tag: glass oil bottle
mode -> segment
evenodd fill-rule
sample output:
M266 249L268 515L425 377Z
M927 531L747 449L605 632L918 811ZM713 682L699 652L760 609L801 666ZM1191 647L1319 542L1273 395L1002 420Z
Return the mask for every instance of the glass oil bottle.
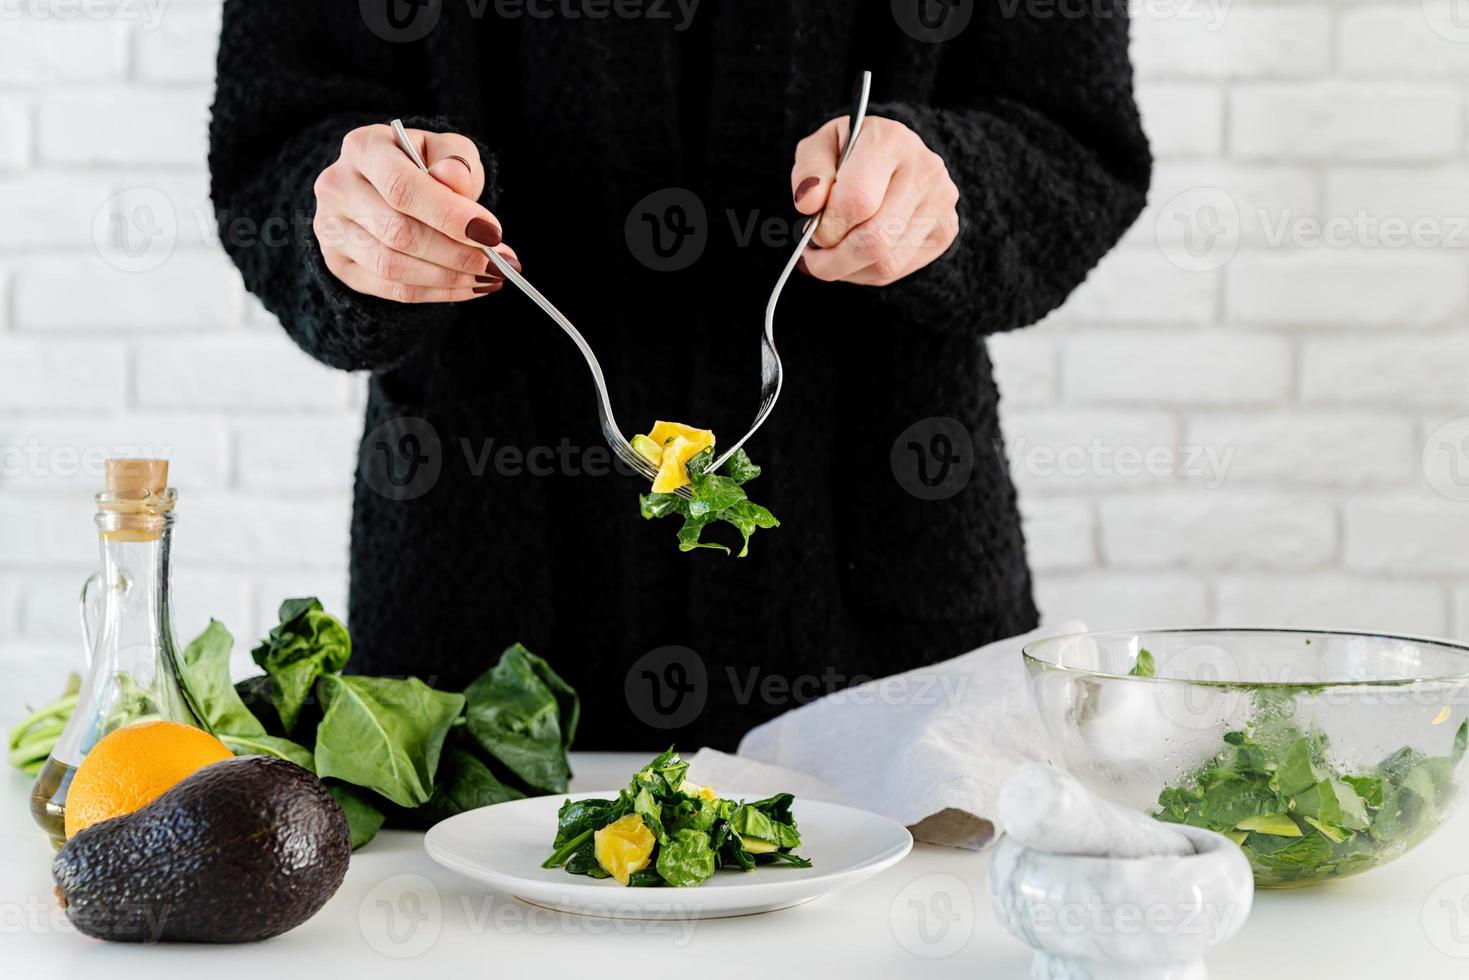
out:
M102 569L86 581L81 594L82 634L89 661L75 710L39 774L31 796L32 815L58 849L64 841L65 802L71 779L87 752L109 732L134 722L163 719L208 729L191 704L180 674L170 598L170 551L177 493L167 486L168 461L127 459L106 461L106 490L96 495L95 523L99 533Z

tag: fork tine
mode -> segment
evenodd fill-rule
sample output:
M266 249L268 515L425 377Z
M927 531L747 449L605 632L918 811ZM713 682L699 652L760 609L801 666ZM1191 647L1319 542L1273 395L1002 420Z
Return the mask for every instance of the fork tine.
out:
M770 414L779 396L783 383L783 366L774 342L774 315L780 297L801 256L808 246L821 221L823 212L818 212L807 225L796 247L779 276L766 305L761 355L761 402L753 423L746 433L714 461L709 470L717 470L754 435ZM861 133L867 110L872 78L870 71L864 71L858 77L850 119L849 134L837 165L838 172L849 157Z
M657 475L658 470L644 457L631 448L630 444L626 444L620 441L614 441L613 449L622 461L649 480L654 479ZM692 493L686 485L674 492L685 499L692 499Z

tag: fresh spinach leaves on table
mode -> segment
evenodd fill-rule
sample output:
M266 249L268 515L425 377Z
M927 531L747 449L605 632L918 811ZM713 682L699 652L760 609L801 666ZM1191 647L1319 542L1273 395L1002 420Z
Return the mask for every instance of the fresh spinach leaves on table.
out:
M343 673L351 650L350 633L313 598L290 599L280 605L280 622L252 654L265 673L232 685L228 662L234 639L215 621L184 650L179 662L185 690L205 721L236 755L268 754L292 761L322 778L347 815L355 848L367 843L385 822L419 827L465 810L535 794L565 791L571 775L567 759L581 709L578 695L545 661L516 643L463 692L440 691L415 678L370 677Z
M343 670L351 655L350 633L342 623L325 612L320 601L313 597L285 600L279 610L279 623L264 641L252 651L253 660L270 676L272 683L271 695L287 734L292 732L318 678Z

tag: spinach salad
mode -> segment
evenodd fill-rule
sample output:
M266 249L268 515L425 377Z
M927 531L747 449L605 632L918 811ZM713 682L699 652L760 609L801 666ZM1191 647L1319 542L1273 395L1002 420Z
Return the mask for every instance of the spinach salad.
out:
M1243 730L1225 733L1220 753L1177 785L1162 789L1154 816L1161 821L1198 826L1224 834L1243 849L1260 885L1285 886L1360 872L1389 860L1431 835L1447 814L1455 792L1454 771L1469 749L1469 721L1458 727L1444 756L1431 756L1409 746L1396 750L1365 772L1349 772L1328 760L1328 737L1317 728L1303 729L1291 719L1296 693L1292 689L1264 686L1252 689L1259 716ZM1154 657L1142 649L1130 674L1154 677Z
M714 437L711 431L659 420L647 435L636 435L631 441L633 448L660 469L649 494L640 495L640 513L646 520L678 515L684 520L677 534L681 552L702 548L731 551L725 544L701 540L704 530L718 521L735 526L743 539L738 557L746 557L751 536L758 530L779 527L779 521L764 507L749 500L743 486L762 473L742 449L733 453L724 468L726 476L707 471L714 458ZM688 485L693 497L687 500L675 491Z
M639 770L615 799L568 800L560 807L552 853L541 866L548 869L563 867L570 873L600 879L611 878L629 887L696 887L720 869L752 870L759 865L777 864L811 868L811 863L793 852L802 843L792 811L794 796L784 793L754 802L721 799L714 791L686 780L688 765L671 747Z

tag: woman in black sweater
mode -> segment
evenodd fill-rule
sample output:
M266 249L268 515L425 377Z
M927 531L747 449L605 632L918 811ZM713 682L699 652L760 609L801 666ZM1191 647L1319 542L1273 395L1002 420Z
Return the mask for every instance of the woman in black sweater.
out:
M926 27L887 0L747 0L690 5L520 4L230 0L225 7L210 160L223 241L253 290L303 349L330 366L368 373L370 392L353 512L350 615L357 672L416 675L445 688L465 683L514 640L545 656L583 695L582 747L732 746L750 726L845 684L930 663L1034 626L1036 617L1013 489L1002 451L986 334L1027 325L1061 304L1143 207L1151 162L1132 96L1123 2L1034 19L1021 4L954 4L967 23ZM664 418L711 428L727 442L745 431L757 405L762 307L806 215L828 207L815 251L786 290L776 319L787 379L779 405L747 449L765 474L747 489L783 522L753 539L749 558L677 550L674 521L646 522L638 514L639 480L609 468L586 366L561 332L471 249L478 240L524 263L527 276L583 330L600 357L625 435ZM869 125L834 191L831 175L857 70L875 74ZM386 122L401 116L433 167L425 177L393 148Z

